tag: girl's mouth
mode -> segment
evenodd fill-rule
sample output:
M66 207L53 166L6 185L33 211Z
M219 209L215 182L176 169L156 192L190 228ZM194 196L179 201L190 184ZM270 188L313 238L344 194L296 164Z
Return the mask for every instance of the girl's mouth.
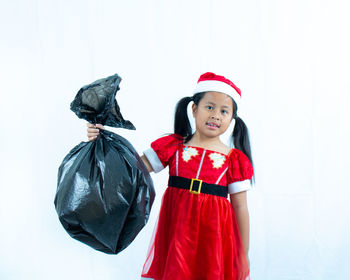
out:
M212 130L218 129L220 126L215 123L206 123L207 127Z

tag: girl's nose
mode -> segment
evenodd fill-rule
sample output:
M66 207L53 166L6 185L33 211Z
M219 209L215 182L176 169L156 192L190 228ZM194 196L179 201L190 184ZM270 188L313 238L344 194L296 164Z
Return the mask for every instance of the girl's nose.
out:
M218 121L219 117L216 115L217 114L211 116L212 119L217 119Z

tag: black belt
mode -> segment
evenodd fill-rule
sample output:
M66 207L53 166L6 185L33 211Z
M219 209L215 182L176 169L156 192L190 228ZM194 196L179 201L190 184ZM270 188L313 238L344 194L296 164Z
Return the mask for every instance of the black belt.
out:
M210 194L227 198L227 188L228 187L215 184L210 184L206 183L199 179L190 179L182 177L176 176L169 176L168 186L180 188L185 189L189 189L189 192L193 194L197 194L202 193Z

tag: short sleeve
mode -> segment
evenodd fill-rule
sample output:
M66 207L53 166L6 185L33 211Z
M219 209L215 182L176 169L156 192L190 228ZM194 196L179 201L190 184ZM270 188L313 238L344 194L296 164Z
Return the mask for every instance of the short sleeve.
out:
M151 143L151 147L144 152L144 154L147 158L151 165L155 173L157 173L164 169L168 165L171 158L175 153L177 149L179 144L183 142L183 136L176 134L172 134L159 138Z
M252 189L250 182L250 178L251 179L254 173L253 167L248 157L241 151L237 149L232 149L229 155L229 168L227 173L228 191L229 194L236 193Z

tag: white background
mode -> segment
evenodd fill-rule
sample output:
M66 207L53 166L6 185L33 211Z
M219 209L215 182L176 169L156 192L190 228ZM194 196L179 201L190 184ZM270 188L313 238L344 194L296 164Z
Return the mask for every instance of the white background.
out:
M127 138L141 154L161 134L172 132L175 103L182 97L190 95L200 74L209 71L228 77L242 89L242 104L238 112L249 128L257 183L248 196L251 228L250 255L252 280L348 279L350 272L349 260L350 244L349 168L350 34L349 4L344 0L247 1L217 0L183 1L140 0L120 1L86 1L2 0L0 6L1 151L0 236L0 279L131 280L139 278L167 180L167 170L153 176L157 194L149 222L129 247L116 256L103 254L69 237L59 222L53 204L58 168L65 155L77 144L86 140L86 122L77 118L68 108L80 87L117 72L123 79L117 99L124 117L135 124L137 131L113 130Z

